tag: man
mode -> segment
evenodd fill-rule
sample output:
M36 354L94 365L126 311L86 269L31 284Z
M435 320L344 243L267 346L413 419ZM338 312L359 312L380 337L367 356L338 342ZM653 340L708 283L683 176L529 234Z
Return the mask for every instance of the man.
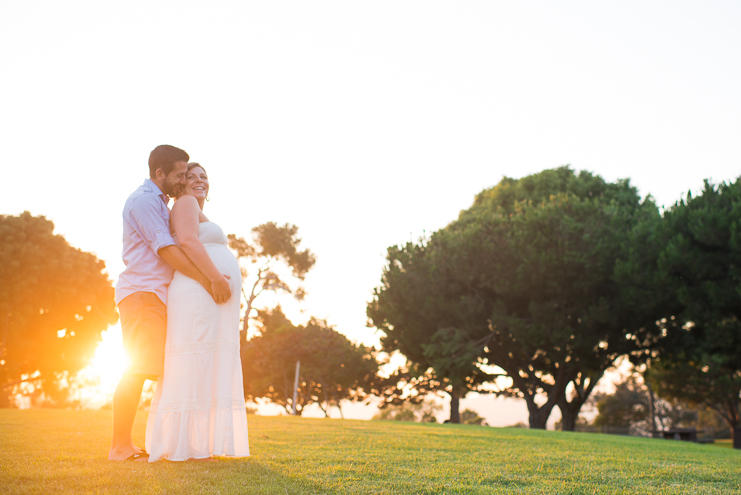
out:
M123 260L126 267L116 286L116 302L120 312L123 342L131 362L117 386L113 401L113 439L108 458L113 461L134 460L146 461L147 454L133 444L132 430L145 379L156 380L162 374L167 323L167 289L175 270L201 283L211 294L217 303L226 302L232 296L226 277L214 272L213 267L196 267L176 244L170 233L168 198L175 195L177 188L184 184L189 156L185 151L169 145L160 145L152 151L149 158L150 177L127 199L123 212ZM204 273L213 273L209 279Z

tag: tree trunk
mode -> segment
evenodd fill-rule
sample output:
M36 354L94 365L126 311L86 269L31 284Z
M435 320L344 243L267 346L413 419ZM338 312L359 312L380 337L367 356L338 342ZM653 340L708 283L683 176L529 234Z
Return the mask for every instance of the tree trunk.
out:
M323 382L323 391L325 406L325 417L328 418L329 416L329 410L331 406L331 405L328 398L327 388L325 384Z
M721 416L730 429L732 434L732 444L734 449L741 449L741 412L739 408L738 396L740 392L736 391L730 396L726 396L724 400L706 403L706 405L712 409Z
M453 386L450 394L451 398L450 411L450 423L459 424L460 422L459 401L460 403L460 391L458 386Z
M563 366L555 373L555 383L550 389L548 394L546 403L539 407L535 402L535 393L525 393L524 398L528 408L530 429L545 429L547 422L552 410L561 399L565 392L566 387L574 375L568 376ZM528 386L517 384L518 378L512 377L520 390L527 390Z
M530 429L546 429L547 421L550 414L552 408L545 409L544 407L538 408L536 405L533 410L528 403L529 415L529 425Z
M246 342L243 338L240 342L240 362L242 369L242 384L243 390L245 397L249 396L248 384L248 380L252 379L252 377L248 375L248 370L245 364L247 359L246 357L247 347Z
M571 403L567 399L566 393L562 393L557 402L562 417L561 422L561 431L574 431L580 410L585 401L578 395L572 398Z
M727 397L724 406L726 407L714 408L719 412L731 429L732 437L732 444L734 449L741 449L741 415L739 410L738 393L737 390L731 397ZM725 408L725 411L720 411Z
M559 403L559 408L561 412L562 416L561 423L561 427L562 431L575 431L575 428L579 412L579 410L571 407L574 403L572 402L563 407Z
M739 400L738 402L739 393L737 389L733 395L734 396L729 397L728 404L729 415L731 419L731 426L733 441L733 449L741 449L741 411L739 411Z
M656 417L656 410L655 397L651 385L647 384L649 395L649 413L651 428L651 433L652 437L658 437L659 435L657 430Z
M565 389L556 402L562 414L561 427L562 431L575 431L575 428L581 408L587 400L603 373L598 371L590 373L579 373L575 379L571 382L574 386L571 402L569 401ZM588 385L584 386L588 380Z

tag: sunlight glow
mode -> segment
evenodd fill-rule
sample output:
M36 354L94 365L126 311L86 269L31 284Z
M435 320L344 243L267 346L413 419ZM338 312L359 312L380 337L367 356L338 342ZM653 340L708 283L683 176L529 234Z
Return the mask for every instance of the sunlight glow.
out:
M115 324L101 334L102 339L97 348L95 354L90 365L80 371L75 378L76 387L73 394L75 399L80 401L81 406L85 408L98 408L103 407L111 403L113 394L124 369L128 362L128 357L123 349L120 324Z
M123 348L120 325L115 325L102 333L102 340L98 346L92 363L92 367L100 379L101 385L115 387L120 379L123 370L128 363L128 357Z

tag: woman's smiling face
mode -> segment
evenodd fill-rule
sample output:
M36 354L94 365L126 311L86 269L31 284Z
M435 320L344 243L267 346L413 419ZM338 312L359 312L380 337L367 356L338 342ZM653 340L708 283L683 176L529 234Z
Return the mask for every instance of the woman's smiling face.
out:
M199 199L204 199L208 196L209 186L208 178L206 172L200 166L196 166L187 172L184 192L193 196Z

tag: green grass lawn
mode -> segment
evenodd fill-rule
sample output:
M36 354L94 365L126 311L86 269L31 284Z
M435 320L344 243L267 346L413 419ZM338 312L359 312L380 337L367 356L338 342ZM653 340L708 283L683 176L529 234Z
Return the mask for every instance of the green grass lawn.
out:
M106 461L111 429L111 411L21 410L0 410L0 493L19 494L118 493L300 494L307 493L409 493L432 494L463 493L532 493L575 494L610 493L649 494L741 493L741 452L732 449L672 441L591 434L480 427L475 426L249 416L252 458L244 459L224 459L211 463L113 463ZM146 415L140 411L135 426L135 441L143 446Z

